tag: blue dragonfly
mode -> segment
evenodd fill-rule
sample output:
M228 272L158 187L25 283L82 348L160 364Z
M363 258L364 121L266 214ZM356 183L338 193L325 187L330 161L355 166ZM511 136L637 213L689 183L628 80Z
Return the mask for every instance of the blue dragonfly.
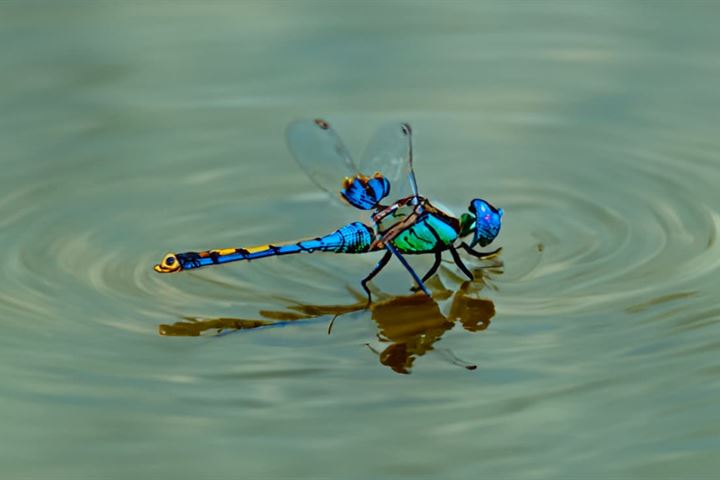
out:
M486 252L476 251L475 245L488 246L500 232L503 210L478 197L471 201L467 211L457 218L435 206L419 192L413 166L412 130L407 123L391 123L380 128L369 143L360 161L355 163L339 136L327 121L320 119L302 119L291 123L286 132L288 146L295 159L315 184L352 207L371 213L371 224L358 221L350 223L325 236L294 242L265 244L258 246L166 254L154 270L159 273L172 273L231 262L306 252L358 253L385 252L376 267L360 282L371 303L372 297L368 283L395 257L410 274L419 290L430 296L425 282L437 272L442 260L442 253L448 251L459 269L472 281L474 276L461 259L458 248L480 259L496 255L501 249ZM434 254L435 261L429 270L421 277L408 262L405 255Z

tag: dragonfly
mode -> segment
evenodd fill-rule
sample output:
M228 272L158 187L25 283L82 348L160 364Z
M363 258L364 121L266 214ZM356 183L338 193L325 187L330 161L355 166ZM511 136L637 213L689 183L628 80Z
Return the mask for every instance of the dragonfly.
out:
M380 273L394 257L405 268L415 282L413 289L431 296L424 283L437 273L444 252L449 252L455 264L471 281L475 277L460 257L459 249L482 260L498 254L501 249L485 252L476 250L476 246L484 247L492 243L500 232L503 210L480 198L473 199L464 213L458 218L432 204L429 199L420 194L413 166L412 128L406 123L392 123L382 126L372 138L357 164L332 126L324 119L302 119L291 122L286 131L286 138L289 149L299 165L316 185L344 203L370 215L370 221L354 221L324 236L297 241L248 247L219 249L166 254L154 268L157 273L175 273L214 265L301 253L326 252L349 254L385 252L374 268L360 281L370 304L372 296L368 283ZM434 263L424 275L420 276L407 260L406 255L434 255Z

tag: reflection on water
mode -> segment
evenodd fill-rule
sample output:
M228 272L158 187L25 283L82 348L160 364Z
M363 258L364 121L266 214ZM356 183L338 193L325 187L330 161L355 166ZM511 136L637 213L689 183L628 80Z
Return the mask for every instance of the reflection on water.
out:
M495 313L494 303L490 300L476 297L469 291L470 282L466 282L451 298L447 314L443 313L439 304L434 300L422 295L392 298L375 306L372 310L372 317L378 325L378 338L380 342L390 344L380 351L373 349L378 355L381 363L400 373L409 373L416 358L434 349L434 344L439 341L445 332L452 329L457 322L468 332L475 332L486 329ZM453 363L459 364L469 369L475 369L475 364L461 364L459 360L453 356Z
M184 321L159 325L159 334L165 336L199 336L206 332L224 334L234 330L242 330L282 326L290 322L328 316L333 317L327 329L329 335L337 319L348 313L367 310L377 325L377 340L384 346L379 350L368 344L369 349L377 354L381 364L389 367L397 373L409 374L416 358L432 351L445 332L453 328L457 322L468 332L477 332L487 329L495 312L494 303L489 299L477 297L485 285L480 270L475 270L476 280L472 282L465 281L454 293L444 288L437 278L431 280L427 285L433 289L433 298L420 293L404 296L389 296L381 293L378 300L369 305L359 293L353 292L358 298L358 302L347 305L290 305L286 311L260 310L261 319L220 318L208 319L184 317ZM462 362L449 351L445 349L444 354L451 362L469 369L476 369L475 365Z

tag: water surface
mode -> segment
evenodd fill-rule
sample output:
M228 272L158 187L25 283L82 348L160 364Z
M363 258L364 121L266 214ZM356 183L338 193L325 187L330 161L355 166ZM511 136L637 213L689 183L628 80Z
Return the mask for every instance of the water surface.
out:
M713 2L636 4L596 3L449 2L445 4L288 2L194 4L72 3L45 5L17 2L0 5L0 234L1 410L0 469L3 478L480 478L578 478L590 475L621 478L709 478L720 466L720 380L720 273L717 112L720 108L720 10ZM336 207L305 178L286 150L282 132L288 122L303 115L331 119L352 150L359 153L375 127L391 119L411 122L415 133L416 168L421 191L460 212L475 197L486 198L506 211L497 266L479 271L483 280L467 286L451 263L443 266L434 303L408 299L408 274L394 264L374 282L384 301L373 310L356 309L358 283L379 258L372 256L304 255L160 277L150 269L166 252L253 245L327 233L355 218L352 210ZM171 336L176 323L194 326L199 336ZM418 268L428 267L432 259L415 259Z

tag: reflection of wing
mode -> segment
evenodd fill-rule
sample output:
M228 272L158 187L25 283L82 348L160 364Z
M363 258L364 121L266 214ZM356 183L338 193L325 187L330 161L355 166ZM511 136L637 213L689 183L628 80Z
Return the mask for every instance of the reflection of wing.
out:
M358 174L358 169L340 138L331 126L323 120L300 119L291 123L286 130L286 136L288 147L297 161L314 183L337 198L345 177L353 177Z
M368 145L361 160L358 164L360 171L367 175L371 175L376 172L380 172L389 182L391 186L391 200L397 200L412 195L418 196L416 183L412 165L412 133L409 125L404 123L391 123L383 126L378 130Z

